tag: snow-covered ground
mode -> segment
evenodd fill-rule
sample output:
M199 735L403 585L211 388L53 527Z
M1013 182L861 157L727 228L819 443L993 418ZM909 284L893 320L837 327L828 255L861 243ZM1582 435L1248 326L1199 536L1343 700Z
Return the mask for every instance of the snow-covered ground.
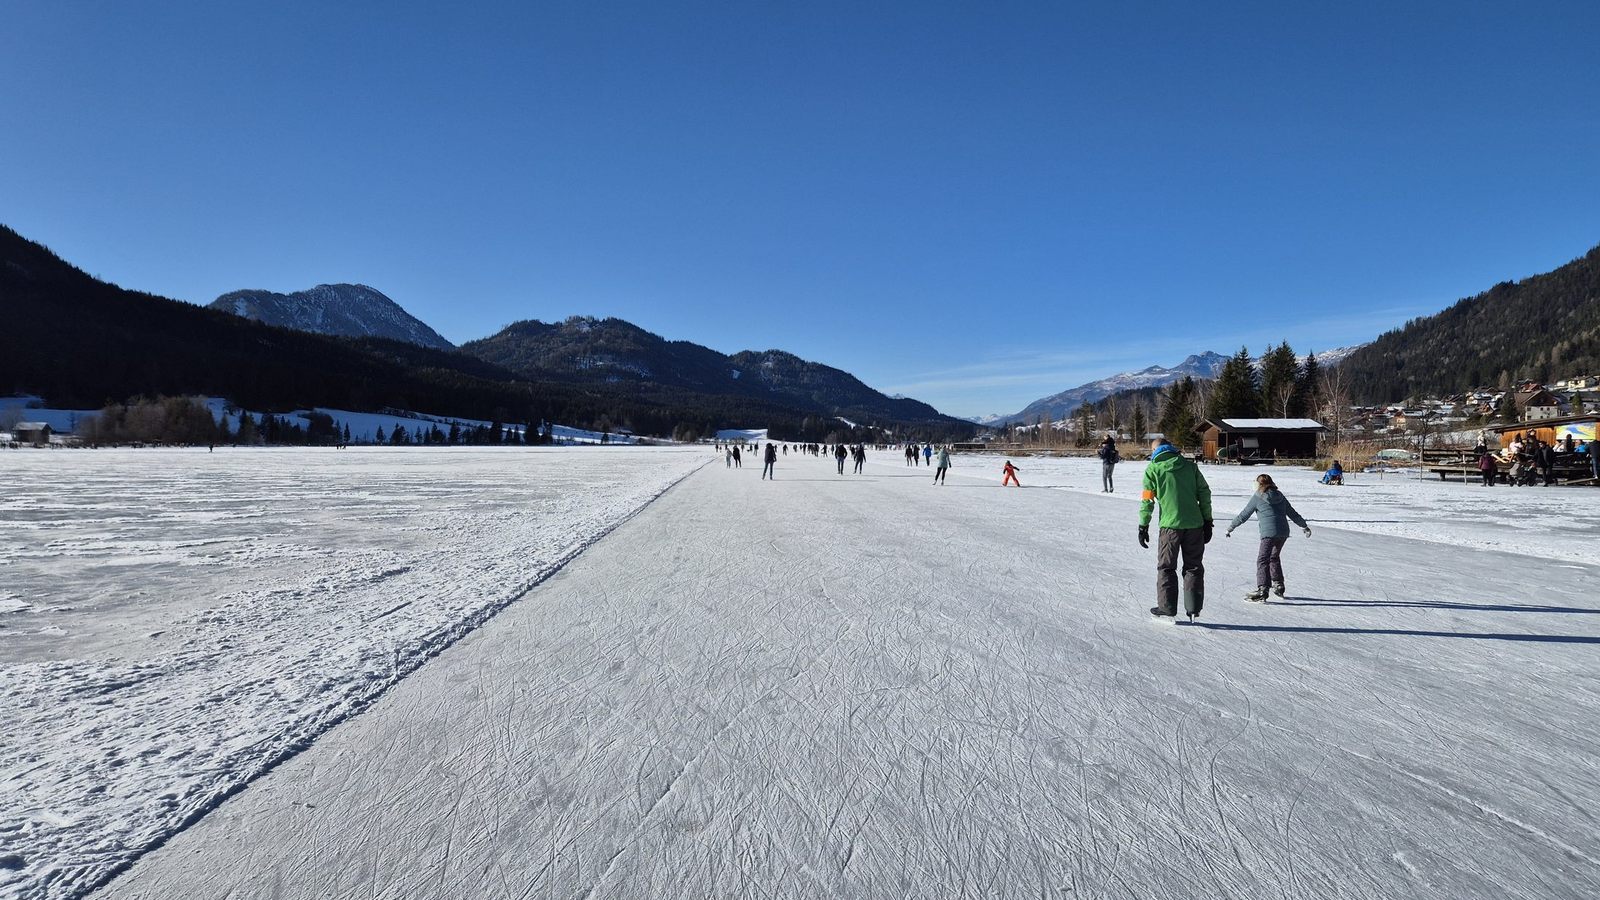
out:
M1273 471L1317 529L1286 550L1291 598L1261 606L1238 599L1253 583L1254 529L1207 547L1208 602L1199 627L1150 623L1154 555L1133 540L1138 464L1120 467L1118 494L1100 495L1095 461L1021 460L1024 490L998 487L999 457L959 457L947 487L888 453L871 453L866 475L835 475L832 459L781 456L773 482L701 449L540 451L256 451L210 475L203 455L135 453L57 476L2 477L36 497L0 538L20 538L44 605L0 617L29 624L4 672L6 814L0 840L20 854L11 890L62 898L159 842L100 894L109 898L901 897L1576 898L1600 895L1600 784L1593 775L1600 730L1598 561L1481 549L1484 530L1552 513L1513 511L1600 492L1495 488L1496 519L1451 503L1460 485L1315 486L1312 472ZM446 597L461 602L497 591L499 614L397 683L387 624ZM581 518L629 484L639 500L705 459L704 466L517 601L541 560L539 522ZM228 759L274 760L305 748L222 803L201 787L252 774ZM1210 469L1220 512L1242 503L1249 470ZM1414 508L1419 541L1372 528L1395 516L1361 494ZM270 710L325 709L285 744ZM165 629L119 609L144 602L171 609ZM231 598L229 602L185 594L189 582ZM200 543L212 531L241 537L213 546ZM1600 538L1592 518L1569 528Z
M1206 466L1202 469L1213 491L1213 511L1220 529L1245 506L1257 474L1269 473L1300 513L1314 524L1462 547L1508 552L1540 559L1587 563L1600 559L1600 492L1590 487L1483 487L1473 479L1444 481L1426 470L1403 470L1380 473L1347 472L1344 487L1320 485L1321 473L1297 467ZM1099 460L1080 457L1014 457L1024 486L1099 493L1102 488ZM1000 482L1004 456L992 454L954 454L951 472ZM1145 462L1125 461L1114 469L1115 498L1137 505ZM1246 536L1254 536L1254 523L1248 523Z
M0 894L27 897L74 897L202 814L253 777L365 706L402 676L483 621L712 455L706 450L414 449L136 450L7 453L0 474L0 718L6 726L0 746Z

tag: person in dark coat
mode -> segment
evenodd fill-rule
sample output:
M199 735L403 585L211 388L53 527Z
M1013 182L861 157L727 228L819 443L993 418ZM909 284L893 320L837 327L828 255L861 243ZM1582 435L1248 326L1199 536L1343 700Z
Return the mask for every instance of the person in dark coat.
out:
M835 455L837 466L838 474L842 475L845 474L844 468L846 459L848 455L844 444L839 444L835 446Z
M1551 444L1540 441L1535 452L1536 463L1542 473L1544 486L1552 486L1555 481L1555 449Z
M1102 492L1107 493L1114 492L1113 479L1113 471L1115 466L1120 460L1120 455L1116 448L1114 439L1108 435L1097 452L1098 457L1102 463L1102 475L1103 487Z
M762 474L762 479L775 478L775 464L777 460L777 450L775 444L769 443L765 446L764 457L764 464Z
M1224 537L1231 537L1231 532L1242 525L1253 516L1257 517L1260 540L1257 561L1257 588L1244 599L1256 602L1264 602L1270 592L1281 598L1285 595L1285 581L1281 561L1281 551L1289 536L1289 521L1293 521L1309 539L1311 535L1310 527L1279 490L1270 475L1262 474L1256 477L1257 489L1245 507L1231 522Z

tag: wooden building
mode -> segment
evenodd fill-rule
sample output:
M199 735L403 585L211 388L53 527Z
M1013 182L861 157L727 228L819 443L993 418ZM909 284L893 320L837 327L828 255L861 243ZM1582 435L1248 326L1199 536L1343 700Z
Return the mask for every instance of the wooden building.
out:
M1318 440L1327 429L1313 419L1226 419L1205 421L1202 433L1203 459L1215 462L1233 462L1243 464L1270 464L1279 459L1312 459L1316 457Z
M1562 446L1568 436L1572 437L1574 446L1580 446L1595 438L1597 426L1600 422L1600 414L1586 414L1579 416L1567 416L1526 421L1494 426L1490 430L1498 435L1500 448L1504 449L1520 436L1525 440L1535 438L1555 446Z
M41 422L20 422L12 428L13 438L17 443L26 444L31 444L37 447L49 444L53 431L49 424Z

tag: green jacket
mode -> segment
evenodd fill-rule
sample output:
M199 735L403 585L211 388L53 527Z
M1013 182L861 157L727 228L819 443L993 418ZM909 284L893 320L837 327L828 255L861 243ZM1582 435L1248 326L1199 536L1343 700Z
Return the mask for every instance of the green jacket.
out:
M1160 508L1159 527L1164 528L1183 529L1198 528L1212 519L1211 494L1208 484L1196 464L1169 447L1161 449L1152 459L1143 476L1143 492L1140 513L1140 526L1147 526L1150 522L1154 506L1159 502Z

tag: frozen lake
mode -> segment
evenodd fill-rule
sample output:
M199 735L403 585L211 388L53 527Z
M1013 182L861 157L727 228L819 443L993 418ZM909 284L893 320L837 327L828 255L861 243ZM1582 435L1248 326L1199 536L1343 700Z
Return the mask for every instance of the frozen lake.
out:
M72 896L217 803L221 797L357 710L431 655L527 591L530 586L708 458L705 452L669 450L405 450L359 449L119 450L6 453L0 460L0 660L0 715L7 724L0 762L5 778L4 852L18 854L22 868L0 868L0 885L26 896Z
M1592 490L1487 489L1402 480L1322 489L1309 471L1273 471L1317 533L1285 550L1291 600L1262 606L1238 599L1253 584L1254 524L1207 547L1208 603L1200 627L1150 623L1154 555L1134 542L1139 466L1119 467L1119 493L1101 496L1096 462L1022 459L1024 490L998 488L999 458L961 457L947 488L879 453L863 475L836 476L832 461L782 457L774 483L696 449L39 454L7 456L4 533L13 611L3 613L6 806L0 838L22 867L0 872L6 890L27 897L74 897L137 858L104 897L1139 897L1579 898L1600 893L1600 788L1593 766L1600 735L1600 626ZM1209 468L1220 522L1242 507L1252 470Z

